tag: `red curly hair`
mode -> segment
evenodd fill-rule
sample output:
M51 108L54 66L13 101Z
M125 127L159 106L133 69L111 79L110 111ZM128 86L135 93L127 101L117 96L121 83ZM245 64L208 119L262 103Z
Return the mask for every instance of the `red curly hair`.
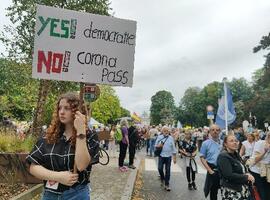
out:
M69 93L62 94L59 98L55 107L51 123L47 131L45 136L48 143L51 144L57 143L57 142L64 132L65 130L65 125L60 121L59 116L59 107L60 101L65 98L70 105L73 115L74 117L76 112L76 111L80 111L81 113L85 115L86 128L87 126L87 110L84 101L80 104L80 99L78 94L74 92L67 92ZM71 140L71 144L74 145L76 144L76 130L73 126L73 131L72 135L70 139Z

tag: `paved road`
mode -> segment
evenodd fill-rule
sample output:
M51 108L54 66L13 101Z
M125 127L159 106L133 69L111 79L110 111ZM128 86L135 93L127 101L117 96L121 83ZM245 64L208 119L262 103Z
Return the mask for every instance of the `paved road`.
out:
M170 185L172 190L169 192L166 191L161 187L157 169L157 159L152 157L147 156L144 160L143 165L141 168L142 180L142 186L140 190L136 192L140 193L138 195L141 199L148 200L205 200L203 192L203 188L206 172L206 171L201 164L200 161L197 161L198 167L198 174L196 174L196 181L198 189L199 190L193 191L188 190L183 159L177 158L177 164L172 164L171 176Z

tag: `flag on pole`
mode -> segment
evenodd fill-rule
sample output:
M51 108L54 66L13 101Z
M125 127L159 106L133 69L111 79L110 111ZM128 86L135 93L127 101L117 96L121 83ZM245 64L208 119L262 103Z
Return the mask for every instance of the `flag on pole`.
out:
M135 120L137 122L141 122L141 118L136 114L138 113L133 112L133 115L132 113L131 118Z
M236 118L236 114L235 109L232 98L232 95L230 90L225 83L224 88L224 93L219 101L219 106L217 112L216 119L216 123L221 129L225 129L226 127L226 121L225 108L227 107L227 123L228 125L233 123L234 122ZM227 105L226 107L225 104L225 90L227 90Z

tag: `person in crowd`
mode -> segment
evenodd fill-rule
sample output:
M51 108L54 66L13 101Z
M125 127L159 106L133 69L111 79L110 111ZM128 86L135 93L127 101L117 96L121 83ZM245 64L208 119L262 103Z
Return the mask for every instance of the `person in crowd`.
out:
M252 155L253 150L255 145L255 138L254 133L253 135L252 133L247 135L247 140L243 141L240 151L240 153L239 153L242 158L244 162L245 163Z
M200 152L200 157L201 161L205 168L206 168L207 172L204 188L204 193L206 198L210 192L210 200L217 200L217 196L219 187L219 174L217 168L217 158L222 148L221 142L219 138L220 129L218 125L214 124L210 126L210 138L203 142L202 145Z
M184 156L186 169L186 175L188 183L188 189L190 190L195 189L193 190L197 190L197 187L195 183L195 174L197 171L197 166L196 162L194 158L196 155L197 146L196 145L196 141L192 140L191 133L191 131L186 131L184 140L178 142L178 146L181 153Z
M111 127L110 134L109 142L108 146L108 150L110 157L115 157L116 155L116 144L115 137L116 125L113 124Z
M126 155L127 149L129 145L128 130L128 121L126 119L122 119L120 122L121 129L122 135L122 140L121 140L119 145L120 145L119 162L118 161L119 169L122 172L126 172L127 170L128 169L124 166L124 162Z
M221 192L222 200L229 200L227 199L236 200L247 200L250 195L248 184L250 183L254 183L255 179L250 173L248 173L247 169L244 164L243 161L238 153L238 149L239 141L234 135L230 134L231 135L226 135L223 141L223 145L224 149L219 155L217 159L217 165L221 178Z
M158 170L160 175L161 185L164 186L165 190L167 191L171 191L170 184L169 186L171 168L171 164L172 158L175 165L176 163L176 150L174 141L172 137L172 136L169 135L169 127L165 126L163 126L161 132L162 134L159 135L156 140L155 147L163 147L159 157L158 160ZM165 166L165 176L164 173L164 164Z
M178 140L179 134L178 129L176 128L172 128L171 131L171 135L173 138L175 142L175 146L176 145Z
M183 128L180 132L178 140L178 143L184 140L185 138L185 131ZM178 152L180 156L181 160L183 157L183 156L179 148L178 147Z
M201 146L203 141L203 133L201 128L198 128L197 137L197 142L198 150L200 151Z
M75 93L67 93L62 95L61 95L56 105L51 124L43 137L39 138L33 149L27 157L26 160L30 165L30 173L39 179L44 180L44 191L42 197L43 200L54 199L77 199L90 200L89 180L92 164L98 158L99 146L98 138L96 134L88 130L87 125L87 116L85 106L80 104L79 96Z
M158 134L158 131L155 126L152 126L150 130L149 131L150 142L149 140L150 144L150 156L152 157L154 152L155 144L156 139Z
M149 154L150 152L150 135L149 131L145 126L144 128L143 126L142 131L144 135L144 137L146 141L146 155L151 155Z
M235 130L235 135L237 139L239 142L239 151L241 149L242 145L243 142L247 139L244 133L244 131L242 127L239 127L239 128Z
M260 140L256 142L254 148L252 156L254 162L253 163L249 163L250 167L250 170L252 174L255 178L255 184L260 195L261 200L269 200L270 198L270 147L270 132L267 132L265 140Z
M209 127L204 127L203 130L203 141L206 141L209 137Z
M260 139L260 135L258 131L254 131L253 133L255 137L255 142L259 141Z
M136 150L136 146L139 139L138 130L133 123L129 128L128 130L129 146L129 163L128 167L132 169L133 169L137 168L134 166L134 161Z

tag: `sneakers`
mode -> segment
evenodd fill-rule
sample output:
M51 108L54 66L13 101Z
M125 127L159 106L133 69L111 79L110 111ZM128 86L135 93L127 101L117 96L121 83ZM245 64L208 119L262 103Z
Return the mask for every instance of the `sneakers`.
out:
M192 184L190 183L188 183L188 189L191 190L192 190Z
M133 165L129 165L128 167L132 169L136 169L137 168Z
M197 186L196 186L195 182L192 182L192 186L194 190L197 190Z
M161 180L161 187L164 187L165 185L165 184L164 180Z
M165 190L167 191L171 191L171 188L169 186L165 186Z
M127 172L128 171L126 167L122 166L124 167L119 167L119 171L122 172Z
M188 189L190 190L195 189L193 190L197 190L197 186L196 186L195 182L190 183L188 185Z

